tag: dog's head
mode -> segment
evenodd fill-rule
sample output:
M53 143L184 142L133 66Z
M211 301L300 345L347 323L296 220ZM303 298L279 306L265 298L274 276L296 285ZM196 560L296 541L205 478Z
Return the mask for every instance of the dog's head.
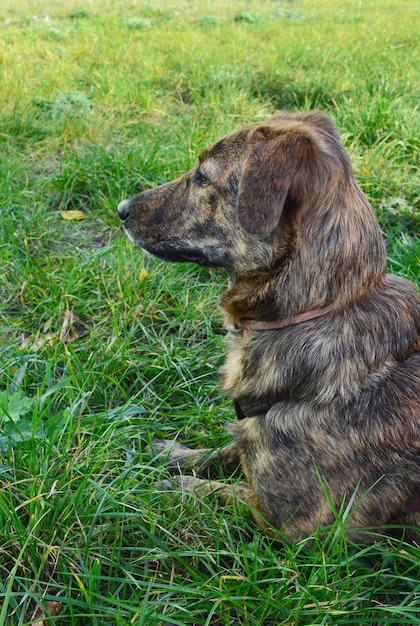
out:
M353 178L349 158L341 145L334 123L323 113L309 112L295 115L280 112L261 124L254 124L227 135L201 154L193 168L177 180L144 192L120 203L118 210L127 233L134 242L154 255L168 261L191 261L207 266L223 266L235 277L258 273L277 265L290 253L307 214L317 210L322 203L330 204L352 184Z

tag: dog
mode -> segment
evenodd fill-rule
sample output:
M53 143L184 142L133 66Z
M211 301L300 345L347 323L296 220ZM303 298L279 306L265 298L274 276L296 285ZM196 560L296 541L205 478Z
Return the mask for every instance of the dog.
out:
M218 140L200 155L196 164L182 177L122 201L117 208L129 238L151 254L170 262L191 262L227 270L230 285L220 298L228 332L228 353L220 374L221 389L232 397L238 419L233 426L234 442L219 450L193 450L167 439L153 443L154 452L167 455L168 468L179 474L164 487L178 482L183 489L197 489L203 494L215 491L225 503L234 497L248 504L258 525L270 534L297 540L334 523L340 513L349 535L359 541L370 540L371 531L357 532L360 528L376 531L390 524L409 527L415 539L419 538L420 510L420 301L416 287L401 277L385 274L386 252L377 219L359 186L333 120L324 113L312 111L293 114L281 111L262 123L253 123ZM232 484L209 478L209 468L224 467L231 471L240 466L246 481ZM180 469L191 470L191 474L179 475Z

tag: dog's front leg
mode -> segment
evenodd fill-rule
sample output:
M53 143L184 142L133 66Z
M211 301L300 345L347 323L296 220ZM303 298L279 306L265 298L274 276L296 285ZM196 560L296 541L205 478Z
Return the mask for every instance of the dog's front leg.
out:
M196 476L186 475L178 475L158 482L155 487L165 490L180 490L184 493L191 493L203 498L208 495L214 494L222 504L230 505L243 504L250 508L251 513L254 520L260 528L269 535L273 537L277 535L276 531L269 525L263 514L256 494L253 488L247 483L242 481L234 484L224 483L214 480L207 480Z
M240 458L238 446L235 442L217 450L207 449L193 449L183 445L173 440L155 440L150 447L148 452L160 457L164 460L166 468L171 472L178 472L182 470L191 470L200 475L208 476L217 474L217 470L223 468L232 474L240 465Z

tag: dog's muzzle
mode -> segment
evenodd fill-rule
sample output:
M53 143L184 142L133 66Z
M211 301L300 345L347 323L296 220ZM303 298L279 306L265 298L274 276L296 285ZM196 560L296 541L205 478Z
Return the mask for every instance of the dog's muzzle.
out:
M130 202L126 199L119 203L117 209L120 217L123 221L126 220L129 215L129 206Z

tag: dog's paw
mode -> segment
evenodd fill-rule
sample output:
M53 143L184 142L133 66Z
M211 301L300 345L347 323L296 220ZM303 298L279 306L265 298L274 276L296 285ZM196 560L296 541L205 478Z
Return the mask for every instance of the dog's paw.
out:
M186 446L183 445L174 440L169 440L164 439L160 440L155 440L151 445L146 447L146 452L149 456L161 459L165 464L168 470L171 471L184 466L186 461L191 456L192 450Z
M146 447L146 453L152 456L156 456L174 454L178 456L182 456L190 449L180 444L175 440L158 439L153 441L151 445Z
M213 482L190 475L178 475L167 479L160 480L155 483L156 488L167 491L176 491L180 490L183 492L192 492L205 494L214 491Z

